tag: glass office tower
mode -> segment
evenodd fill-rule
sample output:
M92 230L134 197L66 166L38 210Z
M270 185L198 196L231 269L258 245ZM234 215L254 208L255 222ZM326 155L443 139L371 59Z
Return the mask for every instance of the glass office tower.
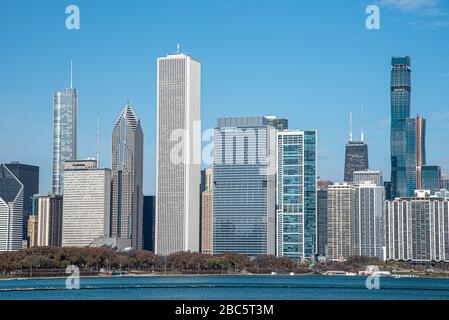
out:
M313 259L316 253L316 218L317 202L316 183L317 179L316 154L316 131L282 131L277 133L277 199L276 203L277 213L276 227L277 233L277 255L287 257L299 261L305 259Z
M408 188L407 178L413 179L413 174L407 176L407 165L406 161L407 153L407 120L410 116L411 100L411 64L410 57L406 56L402 57L392 57L391 84L390 96L391 108L391 135L390 139L391 157L391 179L392 197L400 197L410 195Z
M217 126L214 131L214 157L213 230L213 253L218 255L227 252L234 252L250 256L275 254L275 193L276 155L275 151L276 143L276 129L271 125L266 117L247 117L243 118L226 118L218 119Z
M63 92L55 92L53 98L53 162L52 185L52 193L60 196L63 192L63 183L64 163L65 161L76 160L77 156L77 93L76 89L71 88L66 90Z
M431 165L433 166L428 165L430 166L423 166L421 172L422 185L421 189L424 190L429 190L431 194L432 195L433 195L440 190L442 186L441 179L441 167L439 166Z

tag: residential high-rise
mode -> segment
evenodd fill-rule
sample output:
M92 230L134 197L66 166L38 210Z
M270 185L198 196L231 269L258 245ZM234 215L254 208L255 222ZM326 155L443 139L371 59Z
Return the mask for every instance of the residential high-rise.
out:
M356 235L354 223L356 204L356 188L350 184L344 183L339 183L329 186L328 192L328 233L327 237L328 243L327 259L333 261L338 261L345 260L353 254L356 240Z
M440 191L441 187L441 168L442 167L433 165L433 166L427 165L429 166L422 166L421 169L421 189L424 190L429 190L431 193L431 195L435 194L436 192Z
M139 119L128 103L118 118L115 124L112 135L112 178L111 229L110 234L112 238L119 238L131 240L131 247L137 250L141 250L143 243L143 133Z
M385 244L384 233L384 213L385 191L384 187L379 185L372 181L365 181L359 183L356 187L356 195L355 200L356 202L354 219L351 223L351 230L355 235L355 240L352 255L371 257L377 257L384 260L384 248Z
M65 163L64 168L63 220L62 231L62 247L87 247L96 239L109 236L110 224L111 180L111 173L110 169L103 169L97 168L97 160L88 160L80 161L69 161Z
M317 226L317 191L316 187L317 175L317 134L315 130L305 131L284 130L277 133L277 177L276 181L277 191L276 202L277 214L276 225L277 235L276 239L278 256L284 256L299 261L306 259L314 259L317 249Z
M24 188L23 217L23 237L25 241L27 238L28 218L31 213L32 209L32 197L39 192L39 167L20 163L21 162L10 162L12 163L5 164L15 177L23 184Z
M62 242L62 230L63 198L59 195L43 194L34 196L34 201L36 201L38 215L37 216L38 224L37 233L37 242L34 246L61 246Z
M167 255L180 251L187 251L198 252L200 246L199 241L200 235L199 226L200 222L199 205L199 199L201 151L200 97L201 85L201 63L184 54L174 54L158 59L157 71L157 149L156 178L156 253L160 255Z
M414 170L412 161L407 161L407 154L411 156L416 146L415 134L410 134L413 130L407 130L408 126L410 129L410 122L406 119L410 119L411 97L411 60L408 56L401 57L392 57L391 84L390 96L391 104L391 144L390 148L391 156L391 178L392 198L410 195L410 187L415 189L415 186L410 186L410 179L416 178L416 164ZM412 152L408 152L407 147L412 148Z
M204 254L213 254L213 191L214 187L213 174L213 168L205 169L205 189L202 194L202 205L201 232L201 252Z
M155 227L154 223L155 221L155 196L144 196L143 213L143 250L150 251L154 252L154 239L155 233L154 235Z
M9 170L7 166L0 164L0 252L9 251L16 251L22 249L23 231L23 206L24 186L13 173Z
M64 162L77 159L77 112L78 105L77 90L73 88L72 81L69 88L62 92L55 92L53 96L53 163L52 186L52 193L60 196L63 192L63 184Z
M214 174L213 211L214 222L213 227L213 253L235 252L250 256L275 254L275 207L276 143L276 130L265 117L245 117L243 118L222 118L217 120L217 126L214 131Z
M354 177L354 172L368 170L369 166L368 151L368 146L364 142L364 135L362 129L361 137L361 141L353 141L352 126L352 115L351 113L350 128L350 135L349 142L346 144L345 155L344 182L352 182Z
M329 186L333 184L331 181L318 180L317 185L317 254L320 256L326 256L327 244L328 210L328 190Z
M383 179L383 175L381 171L373 170L366 170L362 171L355 171L354 174L353 183L355 184L359 184L362 182L370 181L375 183L378 186L383 186L384 184Z
M449 262L449 223L449 201L448 194L439 193L435 196L430 196L429 192L423 191L416 191L414 197L398 198L386 202L386 256L387 260L422 262L441 261Z

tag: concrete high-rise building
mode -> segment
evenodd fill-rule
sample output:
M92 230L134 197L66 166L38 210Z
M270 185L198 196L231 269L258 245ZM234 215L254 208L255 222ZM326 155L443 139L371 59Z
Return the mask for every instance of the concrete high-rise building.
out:
M112 191L111 231L110 233L112 238L119 238L131 240L131 247L137 250L141 250L143 245L143 137L143 133L139 119L128 103L118 118L112 133Z
M344 183L339 183L329 186L328 192L328 246L327 259L333 261L338 261L345 260L353 254L356 240L356 235L354 223L356 204L356 188L350 184Z
M34 201L36 201L38 226L37 231L37 242L34 246L61 246L62 242L62 230L63 198L59 195L43 194L34 196Z
M421 190L415 192L415 197L399 198L386 202L386 256L387 260L397 260L419 262L444 261L449 262L449 223L448 225L449 217L449 193L444 195L440 193L436 196L431 196L427 191Z
M449 190L449 175L443 174L442 173L441 182L441 188L444 189Z
M155 196L144 196L143 215L143 250L150 251L154 252L154 247L155 227L154 222L155 224Z
M167 255L181 251L187 251L198 252L200 247L199 239L200 235L199 225L200 221L199 205L200 195L199 191L200 183L201 140L200 106L201 84L201 63L184 54L176 54L157 59L157 84L158 88L157 97L157 144L156 183L156 254Z
M365 170L363 171L355 171L354 174L353 183L355 184L359 184L363 182L370 181L374 183L378 186L384 186L383 177L383 175L381 171L371 170Z
M352 255L371 257L377 257L381 259L385 259L384 254L385 241L384 232L384 214L385 188L372 181L359 182L356 188L356 202L354 219L351 226L351 230L355 235L354 252L353 250Z
M22 249L23 231L23 206L24 186L14 174L9 170L7 166L1 164L0 167L0 252L9 251L16 251Z
M203 254L213 254L213 191L214 187L213 176L213 168L205 169L205 189L202 194L202 205L201 232L201 250Z
M23 164L19 162L12 162L5 165L24 186L24 196L23 209L24 213L23 222L23 230L24 240L28 239L27 238L28 218L31 213L32 209L32 197L39 192L39 167L31 165Z
M88 247L96 238L109 237L110 225L111 179L111 171L108 169L103 169L97 168L97 160L69 161L65 163L64 178L63 210L62 243L62 247Z
M33 214L29 216L27 233L29 241L28 243L28 247L34 247L38 245L38 215Z
M334 183L330 181L318 180L317 185L317 254L320 256L326 256L327 246L328 211L328 187Z
M308 131L301 131L287 130L277 132L277 177L276 181L277 191L276 202L277 214L276 225L277 235L276 239L278 256L284 256L299 261L306 259L314 259L317 249L317 226L317 190L316 186L317 176L317 132L312 130Z
M77 90L73 88L72 81L71 82L70 87L61 92L55 92L53 96L53 162L52 185L52 193L60 196L63 192L63 184L64 162L77 159L77 123L78 103Z
M214 219L213 230L213 253L235 252L250 256L275 254L275 220L276 210L275 206L276 146L276 128L269 124L268 118L262 117L244 117L242 118L222 118L217 120L217 126L214 131L214 170L213 215Z

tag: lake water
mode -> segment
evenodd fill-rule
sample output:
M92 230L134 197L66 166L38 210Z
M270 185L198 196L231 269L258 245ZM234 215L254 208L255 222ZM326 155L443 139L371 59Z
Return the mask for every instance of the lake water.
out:
M401 279L389 278L380 278L380 290L368 290L365 285L366 277L314 276L240 276L167 276L131 277L81 278L80 283L81 290L65 290L65 279L54 279L14 280L0 281L0 300L61 300L84 299L107 300L111 299L126 300L377 300L416 299L449 300L449 279L405 278Z

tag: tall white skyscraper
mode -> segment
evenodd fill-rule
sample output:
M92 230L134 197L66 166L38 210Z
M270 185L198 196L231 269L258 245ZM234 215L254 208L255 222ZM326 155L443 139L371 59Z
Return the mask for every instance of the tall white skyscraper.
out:
M117 120L112 135L112 201L111 230L111 237L116 238L127 239L131 241L131 246L137 250L142 250L143 231L143 134L139 119L128 103Z
M64 179L63 210L62 241L62 247L84 247L88 246L96 239L109 236L110 222L111 173L109 169L98 169L96 160L87 160L85 161L70 161L65 163Z
M16 251L22 249L23 225L23 206L24 186L10 170L3 163L0 167L0 252L5 251Z
M155 250L157 254L166 255L176 252L189 250L193 252L199 251L199 193L200 177L201 143L200 104L201 78L201 63L184 54L176 54L157 59L157 134L156 223Z
M53 96L53 161L52 184L52 194L62 195L63 184L64 162L77 159L77 91L73 87L71 79L70 87L61 92L55 92Z

